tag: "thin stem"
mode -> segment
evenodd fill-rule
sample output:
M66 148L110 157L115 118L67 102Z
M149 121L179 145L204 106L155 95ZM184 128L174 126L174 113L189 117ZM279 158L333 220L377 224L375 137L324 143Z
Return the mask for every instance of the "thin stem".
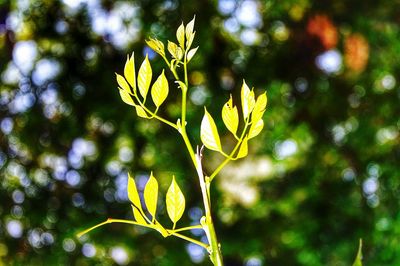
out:
M142 108L147 112L153 116L151 117L153 117L170 126L174 128L174 129L178 129L176 125L176 124L173 123L159 116L155 113L151 111L140 101L139 97L136 94L134 95L136 99L139 103Z
M238 142L230 154L216 169L209 177L210 183L214 178L225 166L230 160L234 160L232 157L240 146L243 140L247 129L250 124L248 121L247 119L242 133L240 138L239 138Z
M172 235L185 240L191 242L200 246L206 249L207 251L209 246L204 243L191 238L181 234L177 233L171 233Z

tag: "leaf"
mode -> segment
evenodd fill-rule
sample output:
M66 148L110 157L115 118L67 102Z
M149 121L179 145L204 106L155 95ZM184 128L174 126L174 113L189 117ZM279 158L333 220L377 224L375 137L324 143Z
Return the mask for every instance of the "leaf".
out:
M255 103L254 90L250 91L249 87L247 85L243 79L243 83L241 91L241 99L243 115L245 120L246 120L252 111L255 105Z
M201 131L200 136L203 143L208 149L218 151L222 151L220 140L216 125L211 115L207 112L206 107L205 109L205 113L202 120L201 125Z
M258 97L253 110L252 113L252 121L253 123L256 122L261 119L265 111L267 104L267 99L266 92L265 92L259 96Z
M360 239L359 242L359 246L357 254L355 260L352 265L353 266L362 266L362 239Z
M139 91L144 100L146 98L151 81L152 77L152 71L150 63L148 59L148 55L147 54L139 70L138 75L138 85Z
M134 58L134 54L133 52L131 57L130 59L128 54L127 59L127 60L125 64L124 71L124 75L126 79L130 85L133 89L133 94L136 94L136 83Z
M164 102L168 95L169 91L169 87L168 82L164 74L164 69L153 85L151 90L151 94L154 104L155 102L156 107L158 107Z
M136 221L137 222L141 224L147 224L147 223L141 212L133 205L131 203L134 218Z
M222 109L222 118L225 125L229 131L236 135L237 130L239 122L239 119L237 107L233 107L232 95L231 95L229 100L225 104Z
M175 177L174 175L170 186L167 192L166 197L166 205L168 214L171 220L174 224L179 221L183 214L185 209L185 198L180 188L176 182Z
M167 45L168 50L174 59L181 60L183 56L183 52L181 48L176 44L174 42L168 41L168 47Z
M185 37L185 30L183 22L182 22L180 26L178 28L176 34L177 39L179 44L182 49L184 49Z
M248 137L246 136L243 140L239 149L239 151L237 155L237 158L242 158L246 156L247 156L248 152Z
M144 191L144 198L147 209L152 216L154 222L157 207L158 193L158 183L152 173L151 174L146 184Z
M141 204L140 199L135 182L134 178L128 173L128 177L127 192L129 200L133 203L132 204L141 210Z
M148 40L146 40L147 45L153 50L159 54L164 57L165 55L165 51L164 44L160 41L156 39L151 38Z
M145 118L149 118L149 117L146 112L141 106L137 105L135 105L137 115L140 117Z
M255 123L253 122L249 130L248 137L249 135L249 139L256 137L262 130L264 126L264 123L262 119L260 119Z
M193 41L195 33L192 31L194 30L195 16L193 18L186 26L185 32L186 36L186 45L187 49L189 49Z
M120 88L119 87L119 92L122 100L127 104L133 106L135 106L135 104L132 98L131 97L131 96L127 91Z
M195 47L197 48L194 48L190 50L189 51L187 55L187 62L189 62L193 57L197 51L199 47Z
M117 82L120 88L128 93L130 93L130 88L128 83L123 76L120 75L116 73L115 72L116 76Z

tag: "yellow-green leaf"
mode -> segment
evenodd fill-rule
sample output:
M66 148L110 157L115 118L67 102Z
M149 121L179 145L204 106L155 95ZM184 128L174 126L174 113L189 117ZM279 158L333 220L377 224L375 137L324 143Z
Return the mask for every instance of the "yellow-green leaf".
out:
M205 107L205 113L202 120L201 125L201 139L203 143L208 149L218 151L222 151L220 140L216 125L211 115L207 112L206 108Z
M150 63L148 59L148 55L147 54L139 70L138 75L138 85L139 91L141 95L145 100L149 89L152 77L152 71Z
M153 50L162 56L165 56L165 51L164 44L160 41L156 39L151 38L148 40L146 40L147 45Z
M149 118L146 112L141 106L137 105L135 105L137 115L140 117L145 118Z
M193 41L195 33L192 31L194 30L195 16L194 17L186 26L185 32L186 36L186 45L187 49L189 49Z
M141 204L140 199L135 182L134 178L128 173L128 177L127 192L129 200L131 201L133 205L140 209L141 209Z
M183 52L181 48L176 44L174 42L168 41L168 47L167 45L168 50L172 56L174 58L180 61L183 56Z
M132 53L132 55L129 59L129 55L127 56L127 60L125 64L124 70L124 74L125 78L133 89L133 94L137 93L136 92L136 79L135 70L134 57L134 53Z
M197 51L198 49L198 47L197 47L195 48L194 48L190 50L189 51L187 55L187 62L189 62L193 57Z
M185 37L185 30L183 22L182 22L180 26L178 28L176 34L177 39L179 44L182 49L184 49Z
M251 126L250 125L249 134L249 139L256 137L262 130L264 126L264 123L262 119L260 119L256 122L253 122Z
M134 218L136 221L137 222L141 224L147 224L147 223L141 212L133 205L131 205L132 207L133 214Z
M233 104L232 95L231 95L229 100L225 104L222 109L222 118L225 125L229 131L236 135L237 130L239 122L239 118L238 111L236 105L234 108Z
M247 119L252 111L255 105L255 99L254 92L252 89L251 92L249 88L243 79L243 84L241 90L241 98L242 108L244 119Z
M151 174L146 184L144 191L144 198L147 209L152 216L154 221L156 213L158 196L158 183L152 173Z
M246 156L247 156L248 152L248 140L247 135L243 140L239 149L239 151L237 157L238 158L242 158Z
M359 246L357 254L355 260L352 265L353 266L362 266L362 239L360 239L359 242Z
M117 82L120 88L121 88L127 92L128 93L130 93L130 88L128 83L123 76L120 75L116 73Z
M265 111L267 104L267 99L266 92L265 92L259 96L258 97L255 104L254 108L252 112L252 121L253 123L256 122L261 119Z
M169 91L169 87L168 82L164 74L164 69L153 85L151 90L151 94L154 104L158 107L164 102L168 95Z
M181 218L184 212L185 208L185 198L180 188L176 182L175 177L174 175L173 178L166 195L166 206L168 214L171 220L174 224Z
M121 98L123 101L124 102L129 105L135 106L135 104L132 98L131 97L131 96L127 91L120 88L119 87L119 91Z

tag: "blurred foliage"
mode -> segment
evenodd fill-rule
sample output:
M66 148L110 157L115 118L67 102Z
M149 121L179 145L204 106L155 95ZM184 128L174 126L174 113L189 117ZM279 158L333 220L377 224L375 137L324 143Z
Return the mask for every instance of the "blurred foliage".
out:
M195 143L199 143L199 128L204 104L212 114L218 114L230 93L237 100L242 77L259 91L267 89L269 103L265 118L265 128L258 140L250 143L251 157L230 165L221 173L213 190L217 230L227 265L351 265L357 250L358 239L363 238L363 265L400 265L400 168L400 90L398 85L400 53L399 1L388 0L376 1L245 0L185 1L170 0L150 1L68 0L0 1L0 265L194 265L208 265L204 252L175 239L162 240L158 234L126 225L109 225L78 241L74 234L101 221L102 217L131 218L126 192L127 170L133 172L141 190L151 169L157 173L162 191L166 191L173 173L177 177L188 202L189 213L182 218L186 224L201 217L201 200L194 169L188 168L189 162L183 144L169 128L158 123L137 118L134 110L120 101L114 74L121 71L127 54L135 50L138 63L148 53L157 72L162 68L162 61L145 46L145 38L155 36L164 40L174 38L174 31L182 20L188 21L196 14L196 46L202 42L190 69L191 88L188 118L189 133ZM164 116L176 119L179 114L179 100L177 95L166 105ZM222 159L207 153L210 170Z

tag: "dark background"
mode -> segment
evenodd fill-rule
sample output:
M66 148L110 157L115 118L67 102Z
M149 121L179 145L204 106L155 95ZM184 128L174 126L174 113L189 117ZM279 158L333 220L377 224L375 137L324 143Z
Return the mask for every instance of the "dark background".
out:
M186 24L196 15L194 46L201 46L189 66L189 76L192 86L189 92L188 129L193 143L199 143L199 127L205 105L216 119L224 145L230 147L232 140L219 117L221 108L231 93L237 103L243 77L259 93L267 89L269 107L264 117L265 127L260 136L250 142L250 156L230 165L218 176L212 190L214 215L226 265L350 265L355 257L359 238L364 239L364 265L400 265L400 167L400 105L399 72L400 52L399 1L348 1L344 0L326 1L291 0L273 1L104 1L99 0L31 1L0 1L0 265L194 265L210 265L206 253L175 238L163 239L158 233L126 225L113 224L102 227L80 240L75 237L76 233L108 218L131 218L131 209L125 194L127 171L132 172L141 190L152 169L159 181L162 202L172 174L176 175L186 197L188 210L179 225L183 226L197 221L202 214L200 192L195 173L179 136L167 126L137 117L133 109L119 99L114 72L122 73L127 53L135 52L137 68L148 52L156 74L164 67L162 60L146 47L145 38L155 36L162 41L175 40L175 31L183 19ZM171 84L169 100L162 108L162 114L174 121L179 115L179 90ZM208 150L205 154L206 168L210 172L221 159ZM169 225L165 209L160 204L160 220Z

